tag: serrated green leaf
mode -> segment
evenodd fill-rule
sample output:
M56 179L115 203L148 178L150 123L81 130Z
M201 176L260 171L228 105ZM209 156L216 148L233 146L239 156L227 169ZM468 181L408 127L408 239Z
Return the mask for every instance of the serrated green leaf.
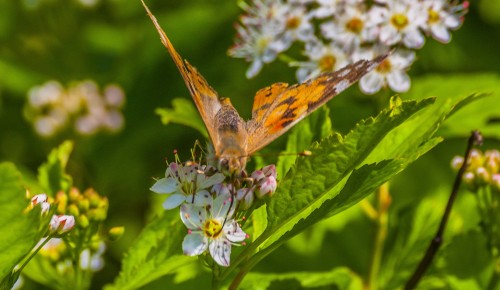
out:
M300 272L281 274L274 274L252 273L247 275L238 289L250 289L254 290L273 289L303 289L330 286L336 286L332 289L345 290L357 290L362 289L362 279L349 269L341 267L328 272Z
M260 251L265 248L270 248L262 254L253 257L249 263L254 263L281 244L302 231L310 225L326 217L331 213L337 213L351 206L369 194L378 186L402 170L410 163L438 143L436 139L420 139L420 146L410 149L404 155L392 160L378 159L378 163L366 164L366 158L389 132L407 120L413 115L431 104L434 100L429 99L419 102L404 102L383 111L375 118L371 118L360 123L343 139L337 134L331 136L312 146L313 155L306 158L298 158L295 165L280 184L275 195L268 204L268 227L264 233L247 251L255 251L258 246Z
M187 232L185 227L179 218L173 218L179 211L172 212L156 218L145 228L135 242L131 247L125 257L122 264L122 269L119 276L115 281L113 285L108 285L105 289L109 290L114 289L126 290L127 289L136 289L162 276L170 274L175 274L181 268L189 264L199 262L196 258L182 255L182 241Z
M295 126L288 135L286 147L283 153L291 153L292 155L280 155L276 164L277 174L278 178L284 176L295 162L298 153L309 147L313 142L328 137L332 132L332 128L331 121L329 117L329 110L325 105Z
M39 167L38 172L38 179L41 186L48 195L53 196L60 190L67 191L72 185L72 177L65 173L65 169L70 155L73 149L73 141L65 141L58 147L51 151L46 162Z
M172 109L163 108L159 108L155 111L161 118L163 124L167 125L170 123L175 123L184 125L195 129L201 133L204 137L208 138L208 134L204 123L198 111L194 106L192 101L182 98L177 98L172 101Z
M376 118L361 122L343 139L338 135L333 135L311 148L313 155L305 158L298 158L295 167L291 170L280 184L275 195L268 205L269 230L272 231L286 223L293 217L298 217L306 209L317 208L321 203L315 203L321 199L328 199L334 196L323 196L351 174L354 169L363 164L364 160L386 134L414 114L432 103L431 98L421 102L406 102L402 104L402 108L395 112L395 110L385 110Z
M29 200L24 197L26 192L21 179L21 175L13 164L9 163L0 163L0 247L3 251L0 251L0 280L3 281L9 276L15 265L21 261L31 250L39 240L39 231L41 218L40 207L35 207L32 211L25 212L29 204Z

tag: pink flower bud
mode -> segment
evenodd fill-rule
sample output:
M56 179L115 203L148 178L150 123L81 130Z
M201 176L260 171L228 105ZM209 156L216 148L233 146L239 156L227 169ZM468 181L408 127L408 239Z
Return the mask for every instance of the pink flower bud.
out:
M56 233L60 235L70 231L75 225L75 220L74 216L68 215L53 215L49 227L50 232L52 233Z
M270 164L272 165L265 166L262 170L266 177L273 176L276 180L277 175L276 172L276 168L274 164Z
M31 204L34 206L40 203L42 203L47 202L47 198L48 199L46 194L43 193L41 194L36 195L31 198Z
M242 188L237 191L237 193L236 197L239 202L241 209L244 210L250 208L253 203L255 196L254 198L254 193L253 188Z
M275 191L277 187L277 182L274 176L270 176L260 181L256 189L256 193L258 198L262 198L264 196L268 194L271 196Z
M260 181L261 179L265 178L265 174L264 173L262 170L258 170L254 171L251 175L251 179L252 178L254 179L256 183Z

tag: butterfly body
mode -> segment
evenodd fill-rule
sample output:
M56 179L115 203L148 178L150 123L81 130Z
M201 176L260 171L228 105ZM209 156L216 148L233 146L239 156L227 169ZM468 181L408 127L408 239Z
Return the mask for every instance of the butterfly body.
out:
M214 144L215 154L219 163L219 167L227 168L232 173L236 172L240 169L245 167L247 156L246 157L247 147L247 140L248 136L247 131L247 123L241 118L236 110L231 104L229 99L226 98L221 100L222 105L218 112L215 114L214 127L217 128L216 135L217 137L213 139Z
M215 151L215 159L220 170L239 175L245 168L247 158L283 134L301 120L375 68L386 58L388 54L380 56L372 60L360 60L337 71L324 73L317 77L300 84L290 85L283 83L276 83L260 90L255 94L252 112L252 118L247 121L243 120L227 98L220 98L215 90L211 87L200 73L177 53L169 39L143 1L144 7L159 33L161 41L167 49L182 76L198 110L205 124Z

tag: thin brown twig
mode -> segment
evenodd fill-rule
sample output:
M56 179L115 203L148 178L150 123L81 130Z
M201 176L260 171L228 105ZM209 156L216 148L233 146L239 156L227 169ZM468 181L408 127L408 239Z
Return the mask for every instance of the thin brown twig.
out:
M462 179L462 177L468 165L471 150L474 145L482 143L482 138L479 131L474 130L468 140L468 142L464 157L463 163L456 176L451 193L438 229L434 237L431 241L423 258L412 276L405 285L405 290L410 290L415 288L431 264L435 255L437 252L443 241L443 235L451 210L459 189Z

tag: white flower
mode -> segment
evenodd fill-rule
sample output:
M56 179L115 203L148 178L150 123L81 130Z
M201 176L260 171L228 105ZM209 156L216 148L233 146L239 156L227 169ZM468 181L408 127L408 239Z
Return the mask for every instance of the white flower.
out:
M306 45L306 49L304 54L308 57L309 61L305 62L299 62L292 64L295 66L299 66L296 75L300 83L308 79L316 77L324 72L328 72L335 71L343 67L349 63L347 56L335 43L325 44L320 41L315 41Z
M214 185L223 181L226 177L221 173L216 173L210 176L207 176L203 168L196 164L186 165L171 163L166 171L165 177L157 181L151 188L151 191L162 194L172 194L163 202L163 207L168 210L176 207L185 202L193 203L199 206L204 206L211 202L212 197L208 189Z
M252 78L260 72L264 63L269 63L275 60L278 54L288 48L291 45L282 38L277 37L283 31L278 31L273 27L269 25L265 25L258 29L253 27L244 28L242 25L237 28L238 32L238 38L234 46L229 50L229 54L234 57L243 58L251 62L250 66L246 73L247 78Z
M367 94L374 94L387 85L395 92L405 92L409 90L410 86L410 79L406 72L413 62L415 58L415 52L407 50L397 50L386 58L377 68L361 78L359 85L362 91ZM376 46L370 49L360 51L353 57L356 59L371 59L386 52L388 50L381 46Z
M194 204L183 204L180 211L181 219L188 229L188 233L184 239L182 246L184 254L190 256L195 256L203 253L208 250L216 263L222 266L229 266L230 262L231 246L243 241L247 236L232 217L236 203L225 195L219 195L210 206L204 207L197 206Z
M40 205L41 209L41 213L43 214L47 213L50 209L50 203L48 202L48 198L46 194L44 193L33 196L31 199L31 206L33 207L37 205Z
M75 220L74 216L70 215L53 215L49 225L49 231L52 233L56 233L59 235L61 235L68 232L74 228L75 224Z
M102 240L98 245L97 250L86 249L81 252L80 257L80 268L84 270L89 270L93 272L99 271L103 268L105 263L103 257L102 257L106 249L106 245Z
M284 38L284 43L290 43L295 40L298 40L306 42L314 38L314 28L311 22L310 23L311 16L307 14L306 8L299 6L295 7L290 7L286 14Z
M461 24L460 16L451 12L452 9L448 9L448 4L443 0L427 0L423 2L424 9L426 9L428 13L428 17L424 27L425 30L430 32L433 38L443 43L447 43L451 40L451 36L448 29L457 29Z
M319 7L311 11L312 15L317 18L324 18L332 16L336 16L341 9L346 6L353 6L363 2L362 0L316 0L317 3Z
M379 38L382 43L389 46L399 43L403 43L407 48L420 48L424 45L425 39L419 28L424 26L427 19L427 12L420 2L407 0L395 0L393 1L387 1L386 6L388 7L373 7L370 11L370 20L376 22L381 22L380 27Z
M346 6L335 18L330 21L323 23L321 27L322 34L327 38L339 42L346 51L350 51L355 47L359 46L362 43L369 41L373 41L378 35L378 28L377 26L378 22L374 21L368 21L368 14L364 5L354 5L350 6Z

